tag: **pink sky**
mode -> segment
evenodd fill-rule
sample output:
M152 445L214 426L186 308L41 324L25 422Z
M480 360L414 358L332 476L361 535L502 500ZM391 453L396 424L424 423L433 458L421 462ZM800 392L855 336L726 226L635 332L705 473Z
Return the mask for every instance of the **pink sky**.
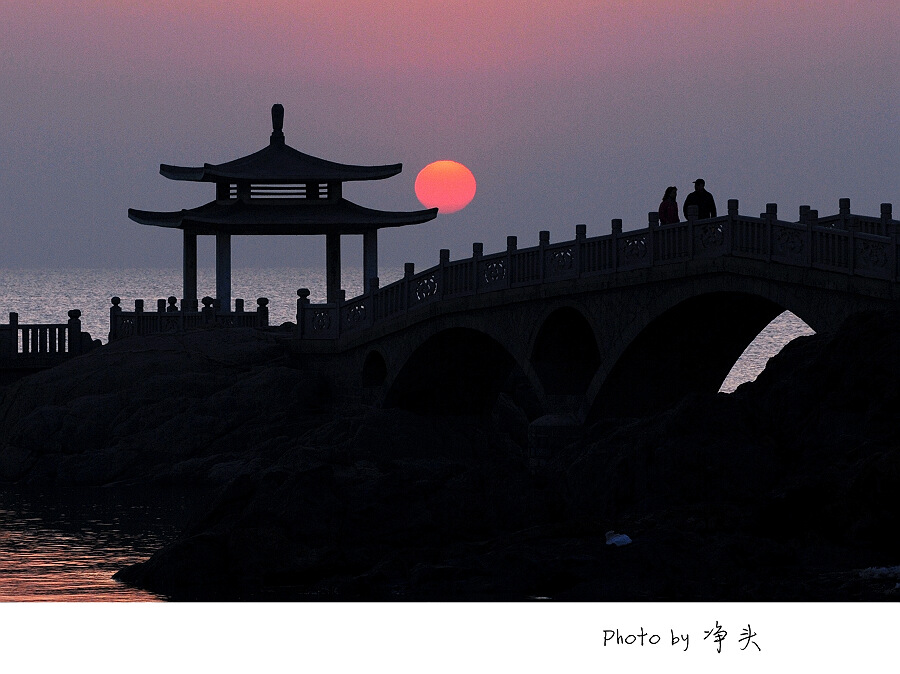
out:
M0 265L175 266L180 262L180 236L131 223L126 208L163 209L191 208L212 198L209 186L174 183L158 175L159 163L218 163L254 151L268 142L270 104L284 103L287 143L312 154L350 163L405 163L400 177L347 190L348 197L373 208L418 209L412 186L419 168L436 159L460 160L474 172L480 189L471 205L459 213L382 237L382 277L397 276L404 260L431 265L444 246L456 257L467 254L473 241L484 241L486 250L500 249L510 233L527 245L545 228L556 240L572 237L575 223L587 223L589 234L605 233L612 217L624 217L626 228L642 226L670 183L686 195L694 178L702 176L719 202L740 198L743 212L758 213L771 200L792 218L801 203L832 213L839 197L850 197L856 212L876 213L882 201L900 202L897 112L900 102L900 5L894 0L792 2L631 0L600 2L409 2L187 1L142 3L56 1L51 5L7 0L0 5L0 191L6 205L0 221ZM320 241L236 242L235 264L321 264Z

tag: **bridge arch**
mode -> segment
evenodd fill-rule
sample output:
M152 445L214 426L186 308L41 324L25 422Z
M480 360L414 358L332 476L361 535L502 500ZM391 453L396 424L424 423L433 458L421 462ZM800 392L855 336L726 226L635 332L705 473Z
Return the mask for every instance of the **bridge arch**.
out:
M482 331L467 327L451 327L436 332L422 342L410 355L390 384L384 400L386 407L399 407L419 413L440 414L484 414L491 410L502 387L519 368L516 360L500 342Z
M662 301L656 311L648 312L649 320L632 322L630 337L624 341L621 351L600 369L589 390L588 401L592 400L587 417L589 421L608 416L640 416L655 413L673 406L689 394L697 392L715 393L743 351L770 322L788 307L761 294L738 290L717 290L677 299L669 305Z
M376 387L384 384L388 375L387 363L383 355L376 349L372 349L366 356L363 364L361 376L363 387Z
M530 361L546 395L585 395L601 361L595 330L580 309L570 306L562 306L549 313L540 324L530 350Z

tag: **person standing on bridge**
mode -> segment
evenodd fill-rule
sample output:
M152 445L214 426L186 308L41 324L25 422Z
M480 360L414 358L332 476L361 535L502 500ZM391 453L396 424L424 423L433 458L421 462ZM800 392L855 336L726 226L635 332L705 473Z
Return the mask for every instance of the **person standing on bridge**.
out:
M714 198L705 188L705 181L702 179L698 179L694 181L695 191L690 193L684 201L683 210L686 217L690 206L698 206L698 219L703 219L716 217L717 213Z
M659 221L661 225L679 223L678 208L676 199L677 195L677 189L674 185L666 188L661 204L658 209Z

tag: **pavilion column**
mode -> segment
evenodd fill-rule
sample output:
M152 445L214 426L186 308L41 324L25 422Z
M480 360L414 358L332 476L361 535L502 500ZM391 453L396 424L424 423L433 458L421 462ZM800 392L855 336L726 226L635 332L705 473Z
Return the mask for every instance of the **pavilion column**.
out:
M363 233L363 265L364 269L363 280L363 294L368 293L370 286L370 281L374 278L378 277L377 229L374 228Z
M193 302L194 310L196 310L197 292L197 233L186 230L183 230L183 292L182 299L189 302Z
M231 234L216 233L216 299L219 301L220 311L231 311Z
M339 233L326 233L326 283L327 289L326 302L331 303L335 303L340 301L341 278L341 260L340 237Z

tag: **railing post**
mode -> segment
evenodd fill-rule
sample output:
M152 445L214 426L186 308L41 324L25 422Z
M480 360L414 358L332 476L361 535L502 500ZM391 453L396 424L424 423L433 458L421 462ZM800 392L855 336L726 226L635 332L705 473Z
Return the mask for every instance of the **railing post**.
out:
M574 262L577 273L577 277L580 278L583 272L583 268L582 261L584 258L583 254L584 242L586 238L586 224L576 224L576 231L574 251L575 258Z
M305 329L305 312L309 304L310 291L306 288L297 289L298 300L297 298L297 312L296 316L297 320L297 330L299 337L303 338Z
M686 216L689 221L698 219L699 207L695 205L687 206Z
M541 230L539 233L539 250L538 261L539 267L538 271L539 275L539 282L543 283L545 275L545 248L549 245L550 237L550 232L547 230Z
M235 313L239 313L244 314L245 303L243 299L238 298L234 300L235 306Z
M810 209L807 215L808 220L807 222L811 237L810 251L811 259L811 267L818 259L815 254L815 228L818 224L818 213L817 209Z
M839 198L839 213L842 229L848 229L853 225L850 221L851 216L850 205L850 198Z
M659 226L659 213L652 211L648 213L648 228L647 239L648 257L650 266L653 266L657 257L655 249L657 236L656 235L656 231Z
M215 323L215 303L214 299L208 296L204 296L201 301L203 305L203 309L201 311L204 323Z
M479 285L479 275L478 273L480 261L483 255L483 243L477 242L473 244L472 267L472 277L471 281L472 285L472 291L477 294Z
M618 260L618 237L622 236L623 228L623 223L621 219L612 219L611 223L612 245L612 256L613 270L617 271L619 265Z
M736 199L729 199L727 202L727 211L728 221L727 225L729 241L728 248L729 254L733 253L733 243L735 234L739 226L739 201Z
M507 247L506 251L507 267L507 287L512 287L515 276L514 263L515 257L515 253L517 249L517 236L507 236Z
M693 244L693 234L695 227L695 223L698 218L699 208L698 206L692 205L687 207L686 212L686 216L688 228L692 239L692 246Z
M882 225L886 236L890 237L891 241L891 261L892 269L891 276L892 280L897 281L898 277L898 229L892 222L892 203L881 203L880 210Z
M880 216L884 231L886 236L890 236L894 233L890 231L890 226L892 218L892 203L882 203L880 206Z
M81 333L81 320L80 322L81 311L77 309L67 311L69 316L67 333L68 349L68 354L77 355L82 352Z
M403 293L402 294L402 304L401 309L407 312L410 305L409 298L410 281L415 273L415 265L411 262L404 263L404 276L402 282Z
M812 265L812 251L813 239L811 226L809 220L811 207L808 205L801 205L799 208L799 214L798 223L805 226L805 263L808 268Z
M261 297L256 299L257 307L256 313L258 317L259 327L268 327L269 323L269 313L268 306L269 302L268 298ZM243 300L238 300L240 303L240 310L243 311Z
M841 198L839 201L839 213L841 220L841 228L848 232L848 271L851 276L855 273L855 259L856 255L855 236L856 224L851 217L850 206L850 198Z
M11 338L9 345L10 349L8 354L13 357L17 356L19 352L19 337L18 314L17 312L9 312L9 321Z
M766 206L765 218L767 231L766 244L767 248L766 253L766 257L767 261L771 261L773 246L773 235L774 229L773 225L777 218L777 203L767 203Z
M119 338L119 321L117 320L122 311L120 306L121 299L117 296L111 297L110 318L110 324L109 341L113 341Z
M160 313L165 313L166 311L166 304L167 304L165 299L158 299L157 302L157 312Z
M143 315L144 311L144 300L135 300L135 307L134 334L137 335L143 335L144 333L143 329L144 325Z
M449 259L450 253L449 249L440 249L439 254L439 259L440 291L441 299L444 299L448 293L448 281L449 273L447 270L449 263Z

